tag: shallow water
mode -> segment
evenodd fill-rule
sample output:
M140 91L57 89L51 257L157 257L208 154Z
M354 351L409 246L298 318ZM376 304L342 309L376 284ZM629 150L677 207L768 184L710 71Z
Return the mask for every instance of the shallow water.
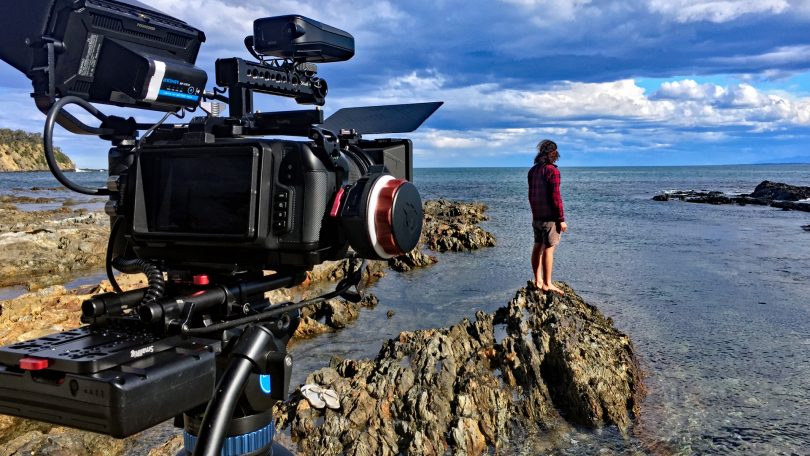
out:
M53 200L44 204L28 203L15 203L16 208L22 211L43 211L57 209L64 206L76 209L98 210L104 207L104 197L85 195L72 192L63 187L49 172L8 172L0 174L0 195L10 195L19 197L46 198ZM92 188L100 188L106 185L107 171L91 170L93 171L71 172L65 173L68 179L80 185Z

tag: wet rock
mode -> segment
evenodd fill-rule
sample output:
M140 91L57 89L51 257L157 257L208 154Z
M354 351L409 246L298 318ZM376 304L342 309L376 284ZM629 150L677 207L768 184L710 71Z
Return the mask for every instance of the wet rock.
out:
M519 291L507 309L507 314L497 320L506 324L508 334L503 341L505 361L502 366L505 382L515 386L530 387L541 378L547 386L553 402L567 419L576 423L594 427L615 423L623 431L630 425L631 412L637 412L637 394L641 392L640 370L634 357L631 341L614 327L611 319L605 317L594 307L582 300L570 287L563 285L564 297L543 296L534 286L530 285ZM532 343L542 345L542 350L536 352L541 359L539 364L523 365L509 361L512 353L530 352L534 347L525 339L530 333L533 339Z
M375 360L347 360L309 375L306 382L319 384L339 392L340 410L314 410L296 390L277 410L278 427L289 428L301 454L335 455L384 454L480 454L501 448L528 427L555 435L571 423L595 427L613 425L626 432L642 391L640 373L629 339L613 327L612 323L563 284L565 296L544 295L532 286L519 290L512 301L493 315L478 312L474 321L466 320L447 328L407 332L384 344ZM504 327L505 337L495 340L495 326Z
M794 186L782 183L771 182L766 180L759 184L750 196L756 198L760 198L770 200L795 201L806 199L810 199L810 187Z
M389 309L386 313L387 318L390 319L395 315L395 311L391 309Z
M789 201L775 201L770 204L770 206L781 209L786 210L795 210L799 211L810 212L810 203L795 202Z
M344 328L359 317L359 305L348 301L337 299L333 299L324 303L324 308L326 317L326 324L331 327L337 329Z
M38 197L32 197L20 195L0 195L0 203L9 204L45 204L54 203L61 200L56 198Z
M495 246L495 241L494 236L479 227L475 226L455 224L442 224L437 226L434 232L428 235L426 242L426 246L431 249L439 252L454 251L463 251L479 249L483 247Z
M810 187L791 186L786 184L764 181L758 185L753 193L740 195L727 195L717 191L673 191L655 195L652 199L656 201L663 201L678 200L693 203L713 204L718 205L722 204L755 205L769 206L786 210L810 211L810 203L797 201L810 198Z
M35 186L30 188L31 191L63 191L64 187L59 186L53 187L43 187ZM13 190L18 191L25 190L27 189L21 188L14 188Z
M427 255L417 248L406 254L389 260L388 261L388 266L392 269L399 272L406 272L418 268L429 266L437 262L439 260L434 256Z
M800 227L804 230L810 232L810 225L803 225L805 226Z
M707 195L695 197L687 198L686 197L685 201L693 203L716 204L716 205L727 204L732 204L734 201L730 198L725 196L719 195Z
M344 328L359 318L361 308L375 308L380 300L372 293L366 293L358 303L351 302L340 298L335 298L319 304L302 309L302 321L295 333L295 338L307 338Z

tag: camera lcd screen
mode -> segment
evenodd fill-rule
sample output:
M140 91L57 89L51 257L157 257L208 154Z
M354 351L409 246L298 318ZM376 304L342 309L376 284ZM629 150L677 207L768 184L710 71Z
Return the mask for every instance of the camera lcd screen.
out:
M186 149L140 154L140 187L137 198L142 200L142 204L136 203L136 219L145 217L145 228L141 218L138 228L152 234L160 233L191 236L231 236L248 237L254 234L253 221L257 155L253 147L217 148L209 150L190 150Z

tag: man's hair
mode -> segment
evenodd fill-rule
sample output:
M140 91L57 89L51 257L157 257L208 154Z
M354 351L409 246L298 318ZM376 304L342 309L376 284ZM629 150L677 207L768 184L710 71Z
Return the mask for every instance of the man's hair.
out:
M557 144L551 140L545 139L538 143L536 147L538 152L534 160L534 164L550 164L553 162L550 158L551 153L557 150Z

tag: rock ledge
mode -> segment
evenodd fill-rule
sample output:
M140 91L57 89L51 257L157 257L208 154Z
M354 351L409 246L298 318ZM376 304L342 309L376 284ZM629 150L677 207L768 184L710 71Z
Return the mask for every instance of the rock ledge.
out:
M323 455L480 454L505 447L512 440L528 432L544 431L552 433L567 428L570 423L594 427L614 425L626 433L643 391L640 372L629 338L614 328L611 320L577 296L571 288L561 283L565 296L544 295L531 285L518 291L510 303L493 314L478 312L474 321L466 320L447 328L406 332L384 344L375 360L345 360L335 367L322 369L308 376L307 382L332 388L342 397L340 410L315 410L296 390L278 410L278 427L289 428L301 454Z

